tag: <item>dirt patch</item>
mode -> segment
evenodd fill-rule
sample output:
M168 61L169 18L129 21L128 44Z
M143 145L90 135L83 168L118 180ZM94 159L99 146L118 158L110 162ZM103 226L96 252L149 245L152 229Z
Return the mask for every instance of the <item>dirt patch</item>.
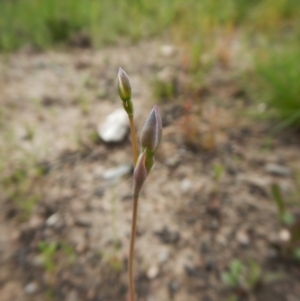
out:
M131 214L131 175L116 179L105 179L102 174L110 168L131 163L131 149L129 137L121 144L107 145L97 138L96 129L106 116L121 105L116 92L116 76L118 67L122 66L132 80L138 134L148 113L159 96L153 96L153 83L167 67L174 70L176 79L168 78L173 86L173 94L160 94L166 100L159 103L164 125L163 140L157 156L157 160L140 198L135 263L136 284L138 300L258 300L298 300L300 295L299 283L300 271L299 262L289 262L272 246L272 237L277 236L281 228L270 192L270 184L276 181L287 195L293 194L296 188L292 171L300 171L299 138L293 133L270 137L270 125L266 122L255 122L241 113L255 108L237 82L230 66L214 66L196 86L182 62L183 55L179 48L167 55L162 52L161 44L155 41L124 48L108 48L101 51L82 50L69 53L17 54L2 58L0 80L1 125L2 181L0 220L0 293L2 301L41 300L125 300L127 289L127 259ZM229 288L221 281L221 276L233 259L238 259L246 265L250 258L262 268L263 274L281 275L281 279L256 286L247 291ZM271 163L286 167L291 173L273 174L266 166ZM229 299L233 293L238 299Z

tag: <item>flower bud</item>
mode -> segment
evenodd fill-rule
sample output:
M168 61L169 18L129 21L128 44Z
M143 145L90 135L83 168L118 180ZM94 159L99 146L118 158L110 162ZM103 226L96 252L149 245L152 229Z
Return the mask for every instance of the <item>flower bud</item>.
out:
M145 167L148 174L149 174L154 164L155 158L154 160L154 156L152 152L146 148L145 151Z
M131 86L129 78L125 71L121 68L119 68L118 75L118 89L119 95L123 102L129 101L131 98Z
M143 150L147 148L153 155L156 151L160 143L162 135L162 122L161 117L158 110L158 107L155 105L148 117L142 129L141 136L141 142L142 148Z
M134 170L133 179L133 192L134 196L138 196L141 189L147 177L147 171L145 165L145 158L146 152L144 151L145 152L141 153L139 157L136 165Z

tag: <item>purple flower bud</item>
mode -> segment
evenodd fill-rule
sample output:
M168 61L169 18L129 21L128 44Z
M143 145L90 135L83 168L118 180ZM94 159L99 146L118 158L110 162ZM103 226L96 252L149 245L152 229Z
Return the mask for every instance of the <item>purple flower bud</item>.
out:
M131 86L129 78L125 71L121 68L119 68L118 75L118 90L120 98L125 102L130 100L131 98Z
M155 105L148 117L142 129L141 136L141 144L143 149L147 148L153 154L155 153L160 143L162 135L162 122L160 114L157 106Z
M144 151L145 152L141 153L139 157L136 165L134 170L133 179L133 192L134 196L138 196L141 189L147 177L147 171L145 165L145 156L146 152Z

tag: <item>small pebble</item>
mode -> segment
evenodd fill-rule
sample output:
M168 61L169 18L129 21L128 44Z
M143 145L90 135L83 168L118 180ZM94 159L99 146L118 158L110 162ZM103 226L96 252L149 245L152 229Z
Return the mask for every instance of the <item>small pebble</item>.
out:
M160 263L162 263L166 262L169 258L169 253L168 249L163 248L163 249L160 250L158 255L158 259Z
M165 57L169 57L173 56L176 52L175 48L171 45L162 45L161 48L161 54Z
M158 266L157 265L153 265L148 269L147 273L147 277L151 280L154 279L158 276L159 270Z
M282 165L272 163L268 163L265 168L267 172L276 176L279 176L286 177L291 175L291 171L290 168L286 167Z
M283 230L280 230L279 234L279 238L282 243L286 243L290 241L291 237L291 233L286 229L281 229Z
M104 171L101 176L102 176L103 179L108 180L116 179L121 177L125 175L130 173L132 169L132 165L130 164L125 164L118 166Z
M59 215L56 213L52 214L46 221L46 225L49 227L53 227L59 220Z
M181 181L180 186L181 190L184 192L188 192L190 189L191 191L191 189L193 185L192 181L188 179L185 179Z
M28 283L24 288L25 293L32 295L30 294L35 294L37 292L38 288L38 284L35 282L30 282L32 283Z
M179 155L176 155L166 158L165 163L168 167L175 167L179 164L181 159Z
M123 141L127 133L129 128L128 121L128 117L126 113L123 109L118 109L108 115L104 122L100 125L98 126L97 131L99 136L103 141L108 143L115 142L119 142Z
M249 246L250 242L250 240L249 236L247 232L243 230L241 230L237 232L236 238L240 245L245 247Z

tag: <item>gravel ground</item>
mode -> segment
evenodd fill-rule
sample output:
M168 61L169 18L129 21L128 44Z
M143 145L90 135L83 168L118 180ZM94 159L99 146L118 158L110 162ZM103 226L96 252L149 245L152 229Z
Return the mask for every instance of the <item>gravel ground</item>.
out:
M109 114L121 106L116 90L116 76L119 65L126 71L132 82L137 134L155 102L159 106L163 121L163 138L154 167L140 196L137 238L135 252L135 275L138 300L211 301L219 300L262 301L300 301L300 263L292 260L287 249L281 242L285 240L286 231L279 221L270 188L272 183L278 183L285 198L295 199L296 185L295 174L300 171L299 134L288 131L271 136L272 126L269 122L251 119L247 113L262 110L262 105L253 105L237 80L238 52L234 52L225 63L221 60L204 73L201 80L195 81L186 66L186 57L182 49L155 41L148 41L134 46L114 47L99 51L89 50L37 53L29 49L1 58L0 69L0 149L1 153L0 232L0 295L2 301L84 300L88 301L125 300L127 291L127 261L131 216L131 145L129 135L118 143L106 143L97 137L97 128ZM233 259L238 259L245 266L239 277L240 285L232 289L221 280ZM262 269L254 284L244 281L251 272L250 265ZM110 174L120 165L125 170L121 177ZM297 206L289 203L289 210L299 215L299 193ZM162 88L171 87L168 94Z

